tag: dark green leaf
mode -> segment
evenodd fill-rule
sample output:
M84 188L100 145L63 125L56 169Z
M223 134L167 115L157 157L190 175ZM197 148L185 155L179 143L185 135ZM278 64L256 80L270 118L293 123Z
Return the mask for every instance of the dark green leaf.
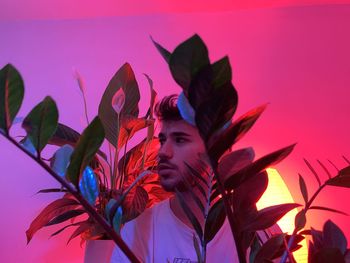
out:
M341 229L335 224L330 220L328 220L325 224L323 228L323 239L324 247L329 248L336 248L340 250L342 254L346 254L345 253L347 249L347 241L345 236Z
M20 74L15 67L10 64L8 64L0 70L0 132L2 131L6 134L8 134L13 121L21 106L23 100L24 94L24 86L22 78Z
M275 256L276 253L283 245L285 234L280 234L272 237L264 244L263 244L256 255L254 263L264 263L266 259L267 260L272 260Z
M82 209L77 209L79 210L71 210L64 213L60 215L59 215L47 223L45 226L48 226L61 223L70 219L78 216L84 213L86 213L86 211Z
M350 188L350 166L347 166L349 167L344 168L339 171L338 175L328 180L327 180L326 184L329 185L335 186L342 187Z
M266 108L267 104L265 104L254 109L248 112L231 124L228 128L218 132L214 134L208 143L208 152L211 157L217 160L235 143L243 137L251 128Z
M208 216L205 222L204 240L205 244L207 244L214 238L216 234L222 226L225 220L226 217L224 205L222 198L213 205L209 211Z
M241 169L247 166L253 162L255 154L253 148L249 147L251 148L246 148L237 150L224 155L220 160L219 164L218 165L218 172L220 176L223 180L224 183L226 179L226 176L234 174L240 170Z
M183 197L181 193L176 188L176 193L179 198L180 204L187 217L190 221L198 236L200 240L203 240L203 231L201 226L198 220L189 207Z
M153 112L155 100L157 96L157 94L153 87L153 80L146 74L144 74L146 77L149 83L150 89L150 95L151 93L150 100L150 107L149 109L150 119L153 119ZM147 114L146 117L147 119Z
M338 213L343 215L348 216L348 214L344 212L334 209L320 206L313 206L309 207L309 209L320 210L332 212Z
M210 65L207 48L202 40L198 35L194 35L176 47L170 57L169 64L170 69L173 77L176 82L183 88L186 96L187 96L187 91L193 79L203 67Z
M264 156L257 160L253 163L240 170L236 173L232 175L226 180L225 185L225 189L230 190L235 188L241 184L245 180L259 173L269 167L274 165L278 163L288 156L291 153L295 146L295 144L289 146Z
M58 121L58 110L55 101L51 97L47 96L45 99L32 109L30 113L27 115L22 124L22 126L26 131L31 141L39 154L43 148L44 148L57 129Z
M328 263L332 262L341 263L345 263L344 257L339 249L333 248L325 248L315 253L314 257L313 255L313 259L309 262L312 263Z
M97 197L98 197L99 193L99 184L98 179L93 170L88 166L87 166L84 171L81 179L79 183L79 189L83 197L92 205L94 205Z
M93 158L101 145L104 139L104 130L102 125L98 117L96 117L84 131L78 142L76 147L71 157L70 163L68 167L66 176L68 180L77 186L79 181L79 177Z
M140 95L138 85L136 81L135 76L131 67L127 62L117 72L110 81L102 97L99 107L98 114L104 127L106 135L106 139L114 146L116 146L118 142L118 133L117 128L118 119L117 114L114 110L112 106L112 98L121 87L125 94L125 103L123 108L120 114L120 120L122 120L124 116L130 115L134 117L138 117L139 110L138 107L138 103L140 99Z
M319 185L320 186L321 186L321 182L319 177L317 173L310 163L304 158L304 161L312 173L315 177Z
M305 202L305 205L308 201L308 193L306 184L302 176L301 175L300 173L299 176L299 185L303 198Z
M72 154L74 150L72 146L68 145L64 145L56 151L52 159L51 160L50 165L53 171L54 171L59 175L63 177L65 174L70 161L71 154Z
M159 44L157 42L156 43L152 37L150 37L153 43L159 52L168 64L169 64L171 53Z
M60 188L52 188L48 189L43 189L37 192L36 194L40 193L44 193L59 192L67 192L67 190Z
M76 200L65 198L61 198L54 201L44 208L40 213L32 222L29 228L26 232L27 239L27 243L29 243L35 233L44 226L51 220L57 216L65 212L73 209L79 205L79 204Z
M247 222L245 223L244 230L255 231L265 229L272 226L287 213L293 209L301 205L293 203L286 203L288 204L283 204L271 206L270 207L264 208L258 211L258 213L256 217L251 219Z
M296 231L298 231L304 228L306 223L306 218L305 211L304 209L300 211L299 211L295 217L295 227Z
M213 76L213 78L212 83L215 88L220 87L226 84L227 83L231 83L232 77L232 71L229 59L226 55L225 57L212 64Z

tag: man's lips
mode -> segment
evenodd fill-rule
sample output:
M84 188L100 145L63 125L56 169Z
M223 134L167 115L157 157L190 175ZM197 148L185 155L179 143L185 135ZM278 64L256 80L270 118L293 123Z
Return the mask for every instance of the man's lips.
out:
M158 166L158 171L165 170L174 169L174 167L170 165L164 163L160 163Z

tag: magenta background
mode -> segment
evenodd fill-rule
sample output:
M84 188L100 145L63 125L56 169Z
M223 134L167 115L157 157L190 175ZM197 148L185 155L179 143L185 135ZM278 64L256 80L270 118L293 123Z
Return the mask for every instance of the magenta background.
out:
M180 91L172 79L167 66L150 41L150 35L170 50L193 33L198 33L207 44L212 61L228 54L233 68L233 81L239 93L240 98L237 116L258 105L269 102L268 108L249 135L240 142L238 147L254 145L258 157L298 141L295 150L289 158L277 167L297 200L301 202L298 186L297 172L303 174L311 190L316 188L316 182L302 161L303 156L316 165L317 158L325 162L330 159L340 167L345 166L342 155L350 157L349 115L350 57L350 5L325 5L281 8L244 9L227 12L176 14L149 14L119 17L64 20L29 20L0 22L0 68L9 62L20 70L25 81L26 91L24 102L19 116L22 116L47 95L51 95L56 101L60 110L60 121L80 131L84 128L81 99L76 83L72 76L72 68L77 68L86 81L90 119L96 114L100 98L110 78L126 60L132 65L142 92L145 96L140 106L143 110L148 102L148 85L142 73L148 73L154 81L159 97ZM58 186L53 179L2 137L0 143L1 158L0 163L2 173L0 177L2 214L1 219L0 261L5 262L82 262L83 249L79 247L78 238L66 247L66 241L71 231L49 240L48 236L58 228L45 229L37 233L30 245L26 246L25 232L31 221L49 201L55 199L54 195L34 195L39 189ZM319 198L317 204L344 210L350 214L348 202L350 190L329 187ZM309 212L309 220L315 228L320 228L326 219L330 217L340 225L350 241L350 228L347 217L339 216L325 212Z

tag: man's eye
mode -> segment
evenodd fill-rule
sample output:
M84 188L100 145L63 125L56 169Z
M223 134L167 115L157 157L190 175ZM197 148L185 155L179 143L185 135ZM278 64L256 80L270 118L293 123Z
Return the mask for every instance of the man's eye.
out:
M164 144L165 140L163 139L159 139L159 142L162 146Z
M184 138L180 138L182 137L178 138L175 139L176 143L182 143L186 142L186 139Z

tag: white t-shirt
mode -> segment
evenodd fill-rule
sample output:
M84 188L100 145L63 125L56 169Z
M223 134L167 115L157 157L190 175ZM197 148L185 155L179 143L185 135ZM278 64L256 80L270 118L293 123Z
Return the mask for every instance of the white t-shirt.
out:
M195 231L186 225L175 216L170 207L169 198L147 210L134 220L127 223L122 230L122 238L140 260L144 263L192 263L197 262L197 258L193 243L193 235ZM229 263L239 262L234 241L231 232L228 220L226 219L223 225L214 238L207 245L207 262L210 263L214 262ZM113 252L111 263L119 263L130 262L120 249L116 247Z

